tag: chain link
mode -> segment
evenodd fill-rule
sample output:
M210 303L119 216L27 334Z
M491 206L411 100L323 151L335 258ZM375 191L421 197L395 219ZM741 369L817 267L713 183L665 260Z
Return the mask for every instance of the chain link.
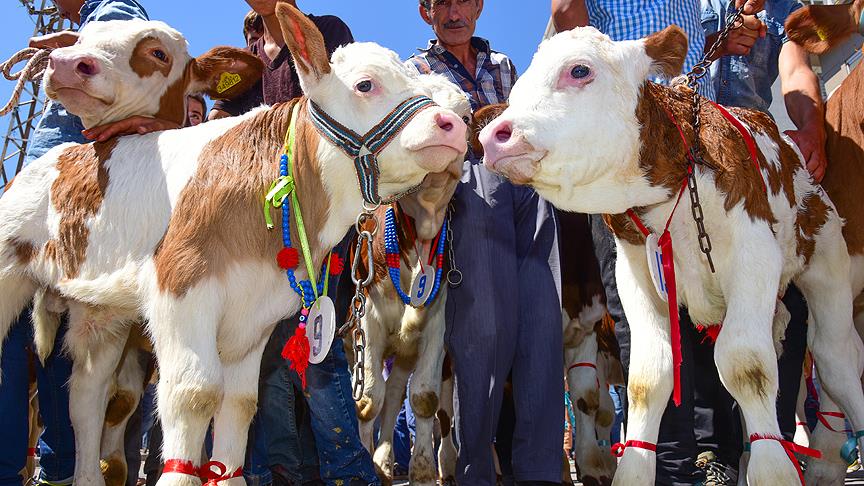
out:
M702 150L700 137L701 129L701 106L702 100L698 92L698 81L708 73L708 69L713 61L712 59L733 30L741 26L743 19L744 5L727 17L725 25L715 41L706 51L704 56L686 75L688 87L691 91L691 112L694 136L688 159L687 185L689 190L692 216L696 224L700 249L706 256L712 273L716 272L711 254L712 246L710 238L704 226L704 212L700 202L696 180L696 166L701 165L716 170L715 166L707 162L702 155Z
M448 222L447 227L446 238L448 250L449 265L450 267L447 273L447 280L450 287L453 288L457 287L462 283L463 277L462 272L458 269L456 264L454 247L453 242L452 215L454 211L452 203L449 206L447 216Z

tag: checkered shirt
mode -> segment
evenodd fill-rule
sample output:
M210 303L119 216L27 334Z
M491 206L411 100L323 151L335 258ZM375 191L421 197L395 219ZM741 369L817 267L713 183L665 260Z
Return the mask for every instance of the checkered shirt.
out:
M455 56L438 44L436 40L431 40L426 49L419 49L420 53L411 57L407 63L422 73L435 72L446 76L454 83L461 87L464 92L469 95L473 111L486 105L506 102L517 77L515 66L507 56L491 49L488 41L478 37L473 37L471 41L473 46L477 49L476 73L472 76Z
M661 30L670 25L675 24L682 28L686 33L690 43L683 70L687 73L702 57L704 48L705 36L701 21L701 7L700 0L586 0L591 25L611 37L614 41L639 39ZM714 90L707 76L700 80L699 92L704 96L714 99Z

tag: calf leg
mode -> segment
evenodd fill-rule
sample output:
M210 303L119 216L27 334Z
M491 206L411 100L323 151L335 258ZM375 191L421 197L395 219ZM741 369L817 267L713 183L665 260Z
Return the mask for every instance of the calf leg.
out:
M846 441L845 424L844 419L831 415L821 415L822 419L818 423L810 436L809 447L819 450L822 454L821 459L807 458L807 468L805 474L805 481L808 486L827 486L842 485L846 474L847 463L840 457L840 449ZM839 409L829 394L823 389L819 398L820 412L835 412ZM825 425L826 423L832 428L830 429Z
M566 378L569 385L569 392L573 406L575 435L575 460L579 473L580 480L588 484L597 484L608 483L612 476L605 473L605 460L606 456L614 459L608 446L601 449L598 445L598 437L595 425L597 421L601 390L598 385L600 381L596 333L589 333L576 347L565 350L565 363L569 368ZM586 366L572 366L581 364ZM605 434L608 441L609 434Z
M444 364L445 369L442 373L441 394L437 416L441 432L441 440L438 452L439 479L443 485L455 485L455 480L457 453L453 439L453 435L451 430L454 410L453 402L454 396L454 378L450 369L449 360L445 359Z
M661 311L664 304L656 295L646 265L643 248L617 241L618 259L616 265L616 276L619 292L626 315L630 317L632 343L639 343L631 349L629 368L627 441L634 440L656 444L661 418L673 388L673 373L668 315ZM629 447L624 450L613 484L617 486L652 486L655 481L656 453L640 447Z
M125 438L126 426L133 412L137 409L138 403L143 393L146 368L146 357L135 344L127 346L126 353L117 375L116 389L108 403L102 435L101 453L103 474L107 486L122 486L126 484L127 476L127 467L125 451Z
M198 468L206 430L222 398L222 379L223 371L216 345L216 329L221 309L194 290L178 301L169 295L158 295L152 301L148 325L153 339L160 375L157 391L158 411L163 430L162 459L167 462L171 460ZM196 475L165 471L159 479L157 486L197 486L202 483Z
M397 358L387 380L386 393L380 416L380 429L378 445L373 456L377 474L384 485L392 484L394 463L393 442L393 436L396 420L404 398L407 383L411 370Z
M444 355L444 346L443 342L445 326L444 313L446 297L442 292L426 313L426 326L419 344L418 357L414 373L411 379L409 391L411 407L416 419L416 431L409 472L409 479L412 485L436 485L437 475L433 455L433 428L435 415L439 408L439 399L441 383L441 372Z
M75 434L75 468L74 483L98 486L105 484L100 466L100 449L106 410L110 396L112 382L129 335L129 327L108 310L72 303L69 312L69 328L64 342L71 354L73 366L70 379L69 396L70 401L69 410L70 418Z
M224 463L226 475L230 475L244 464L249 427L257 408L258 398L258 382L261 359L266 341L266 338L239 362L226 364L224 368L224 395L215 416L213 460ZM243 476L231 480L218 483L223 486L237 486L246 485Z

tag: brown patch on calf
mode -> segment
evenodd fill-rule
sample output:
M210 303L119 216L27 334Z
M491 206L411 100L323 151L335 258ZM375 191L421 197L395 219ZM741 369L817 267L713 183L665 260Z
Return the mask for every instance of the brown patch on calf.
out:
M482 156L484 152L483 147L479 140L479 134L487 125L503 113L508 106L505 102L500 104L487 105L480 108L474 113L468 130L469 138L469 145L473 154L478 157Z
M627 388L628 403L635 409L647 409L648 405L648 400L651 391L650 387L642 382L634 380L632 376Z
M419 393L412 393L411 398L411 406L416 416L426 418L434 416L439 407L439 399L435 392L431 391L426 391Z
M376 416L373 401L368 395L363 395L360 400L356 402L356 407L357 411L358 419L363 422L367 422L376 418Z
M864 99L861 95L864 90L864 71L859 63L825 104L826 136L826 153L829 164L821 184L836 208L838 214L846 223L843 228L843 235L850 255L864 254L864 212L862 208L861 196L864 192L864 112Z
M671 198L677 194L686 175L686 150L680 135L664 109L673 115L690 144L694 137L694 131L691 124L690 91L683 88L674 89L647 82L643 86L636 113L641 129L640 134L641 150L639 164L652 186L668 188ZM742 135L715 107L703 101L700 110L702 128L700 135L704 159L712 167L716 186L725 196L724 208L727 212L740 203L751 219L774 223L775 219L761 182L762 176L753 163ZM785 183L791 182L791 177L800 162L786 157L778 131L767 116L755 111L738 109L733 112L752 128L763 131L780 145L781 168L778 174L781 180L771 186L775 194L780 190L789 191L794 190ZM632 226L625 215L616 215L611 228L625 229ZM757 153L759 166L770 171L777 170L766 162L763 154ZM712 170L698 166L696 170ZM626 230L632 236L633 230Z
M595 388L593 388L584 393L584 395L577 399L576 404L578 409L583 413L589 415L598 410L599 406L599 391Z
M605 214L601 217L603 217L604 222L613 234L618 238L632 245L643 245L646 239L626 214L617 214L613 215Z
M601 302L605 302L605 294L601 279L599 265L595 256L589 220L587 216L583 214L556 211L556 217L559 222L560 233L559 238L561 251L560 253L562 285L562 305L571 318L577 318L584 307L590 306L595 298L599 297ZM582 323L589 326L594 323Z
M681 28L675 25L671 25L661 31L651 35L644 40L646 54L653 59L653 66L663 75L670 78L681 74L683 67L688 47L688 43L687 36Z
M741 393L747 393L752 397L768 397L768 392L769 380L763 368L763 364L761 360L751 352L742 351L736 355L735 362L731 364L730 390L734 389Z
M596 414L595 419L596 423L601 427L609 427L613 423L614 419L614 413L608 410L604 409L599 409Z
M128 467L124 458L116 455L113 455L107 459L100 460L100 469L105 482L106 486L123 486L126 484Z
M52 185L50 194L53 207L60 214L60 220L57 239L47 241L45 249L46 257L55 259L62 269L66 278L73 278L77 276L88 246L89 230L87 223L101 208L109 181L109 175L105 165L117 143L116 139L111 139L105 142L71 146L64 150L58 157L56 165L58 174Z
M857 31L860 11L856 12L856 7L853 3L848 5L811 5L800 9L788 17L785 24L785 30L790 40L802 46L811 53L822 54L837 46Z
M182 404L185 410L199 417L212 417L215 413L223 393L216 389L206 388L193 388L186 386L172 389L168 398L175 403Z
M620 360L620 347L615 332L615 323L608 311L599 322L595 326L594 330L597 337L598 345L598 351L606 353L612 356L615 360Z
M114 427L120 425L132 412L136 405L136 398L131 392L123 390L118 390L110 399L105 412L105 424L110 427Z
M25 266L29 264L39 251L36 248L31 242L20 240L16 238L12 238L8 243L13 249L17 260L20 265Z
M442 438L448 437L451 431L451 421L449 416L447 412L440 408L437 412L437 416L440 425Z
M329 248L320 247L318 238L326 219L328 208L316 154L319 138L314 128L306 120L306 102L302 99L273 107L243 122L206 145L199 157L199 167L179 196L166 233L155 254L155 261L159 290L181 296L204 277L222 277L233 263L252 260L270 262L277 271L275 256L282 247L280 231L267 231L261 212L262 199L271 182L278 177L278 159L294 103L301 103L294 154L294 171L298 195L310 244L314 267L318 267ZM281 211L273 211L273 220L277 228L281 227ZM299 241L295 224L291 224L292 241ZM298 268L304 268L302 258Z
M236 407L241 418L245 420L251 420L257 411L258 405L258 400L257 395L243 395L241 396L234 396L230 398Z
M161 41L153 36L147 36L140 39L137 43L129 60L129 64L133 72L143 78L149 77L158 72L167 78L169 76L173 63L173 59ZM158 59L153 53L158 50L164 54L165 60Z
M795 224L797 229L796 234L797 254L803 258L806 265L810 260L815 250L815 243L814 238L827 221L831 209L821 197L816 193L809 193L804 198L801 205L798 210Z
M409 484L428 483L434 483L437 479L437 472L431 459L425 455L412 455L411 460L411 466L409 472Z
M160 98L158 112L153 116L156 118L170 121L182 126L185 120L186 114L186 102L188 79L186 74L168 86L166 90Z

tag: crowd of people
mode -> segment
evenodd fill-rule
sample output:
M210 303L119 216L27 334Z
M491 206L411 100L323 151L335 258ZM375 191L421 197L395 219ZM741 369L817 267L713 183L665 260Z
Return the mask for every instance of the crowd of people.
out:
M445 344L453 363L458 404L455 426L458 449L457 483L472 486L496 485L496 463L492 446L506 434L510 450L498 452L505 483L527 486L561 484L563 369L561 313L555 262L558 253L555 210L527 186L516 186L482 166L480 155L468 152L462 179L452 201L453 252L465 281L448 291ZM700 94L723 104L767 111L772 102L771 87L779 77L789 116L798 129L788 132L803 154L811 174L818 182L826 170L821 90L803 48L787 40L783 28L785 18L802 5L793 0L552 0L550 13L557 31L590 25L616 40L639 39L675 23L684 29L690 39L684 73L710 51L732 10L744 6L744 17L714 53L710 74L700 81ZM258 409L251 430L244 475L249 485L380 485L372 458L359 439L348 364L341 341L336 340L325 360L308 368L306 390L279 351L299 323L296 316L276 326L261 363ZM712 344L690 325L683 325L682 405L666 407L657 448L657 485L736 485L738 461L743 447L740 420L733 400L720 382L713 360ZM71 485L75 456L73 434L69 418L67 381L71 371L70 358L63 353L63 330L58 333L52 355L42 365L31 357L32 335L29 315L24 312L3 344L0 428L7 440L0 441L0 486L19 484L28 453L27 403L30 370L35 369L43 430L38 449L40 468L34 484ZM506 101L519 72L513 62L474 32L484 7L484 0L419 0L418 12L435 37L406 63L420 73L439 72L465 91L474 109ZM261 82L236 99L216 101L208 112L207 101L198 95L188 98L186 126L244 113L260 105L281 103L304 94L275 14L276 0L246 0L252 9L242 23L248 49L266 64ZM50 104L31 138L26 161L30 162L56 145L180 127L163 120L137 117L84 133L80 121L57 103ZM779 421L787 440L795 431L795 406L806 347L807 303L793 286L782 299L792 315L780 361ZM159 476L160 428L154 412L154 392L150 385L127 429L128 485L141 484L139 448L147 448L146 485L154 484ZM614 274L616 244L600 217L591 216L594 243L626 373L631 344L629 326L618 299ZM149 19L144 6L136 0L54 0L61 13L80 26L95 21ZM355 40L348 25L334 15L309 16L324 36L328 53ZM406 399L397 435L396 470L406 473L410 459L410 403ZM61 47L75 42L75 33L64 32L30 40L34 47ZM349 279L342 277L337 297L347 309ZM512 382L512 403L504 403L504 386ZM348 237L337 251L346 252ZM477 245L477 234L489 241Z

